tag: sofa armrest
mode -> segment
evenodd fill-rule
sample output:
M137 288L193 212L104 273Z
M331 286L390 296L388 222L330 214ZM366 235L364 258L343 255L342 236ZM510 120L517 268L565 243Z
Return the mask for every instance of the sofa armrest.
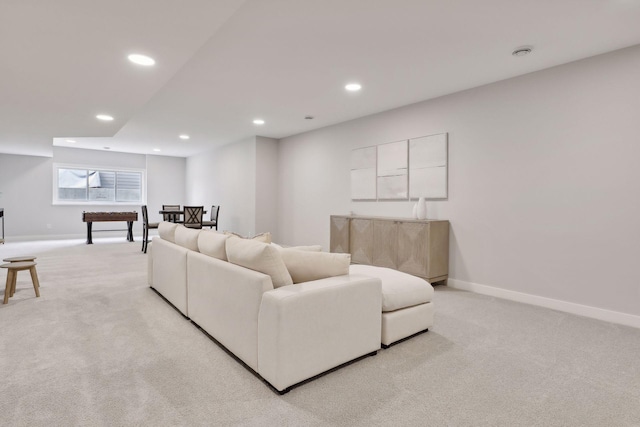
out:
M148 248L147 261L147 282L150 287L153 287L153 245L149 244L147 250Z
M264 293L260 309L258 327L258 373L279 391L359 357L380 349L381 329L381 281L377 278L353 275L346 275L286 286Z
M156 235L153 239L153 248L150 256L153 258L152 263L152 286L157 291L186 316L188 316L187 297L187 254L189 250L163 239Z

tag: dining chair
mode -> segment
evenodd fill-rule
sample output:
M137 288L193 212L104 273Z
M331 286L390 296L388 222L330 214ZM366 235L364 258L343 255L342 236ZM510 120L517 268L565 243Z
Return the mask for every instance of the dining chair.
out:
M208 226L212 229L214 226L217 231L218 229L217 221L220 207L221 206L212 205L211 208L210 216L210 220L208 221L203 221L203 227Z
M201 229L203 225L203 218L204 206L184 206L184 221L183 225L186 227L191 228Z
M178 222L179 214L174 214L164 213L163 216L163 221L170 222ZM173 210L180 211L181 206L179 205L162 205L162 210Z
M142 205L143 230L142 249L143 253L147 253L147 248L149 240L149 229L158 229L160 223L150 223L148 217L147 205Z

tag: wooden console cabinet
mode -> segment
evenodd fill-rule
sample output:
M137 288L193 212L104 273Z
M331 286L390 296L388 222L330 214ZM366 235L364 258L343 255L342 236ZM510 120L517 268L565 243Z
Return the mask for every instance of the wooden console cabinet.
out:
M448 276L449 230L449 222L445 220L419 220L400 218L349 216L336 216L330 216L330 252L351 253L352 263L388 267L427 279L431 283L446 280Z

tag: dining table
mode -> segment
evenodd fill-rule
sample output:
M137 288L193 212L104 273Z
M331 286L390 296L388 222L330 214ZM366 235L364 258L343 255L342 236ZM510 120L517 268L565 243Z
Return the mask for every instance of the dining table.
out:
M184 210L180 209L161 209L160 211L159 209L159 214L163 215L163 219L167 214L168 216L169 222L178 223L184 222L181 219L184 214ZM203 210L203 215L207 214L207 210Z

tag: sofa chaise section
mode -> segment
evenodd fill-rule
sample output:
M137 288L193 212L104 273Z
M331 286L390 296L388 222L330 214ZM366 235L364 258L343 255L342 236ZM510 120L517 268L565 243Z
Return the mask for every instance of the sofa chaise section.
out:
M350 274L359 274L380 278L382 285L382 318L381 341L383 349L404 339L428 330L434 323L434 306L432 301L434 294L434 289L426 280L389 268L367 265L350 265Z

